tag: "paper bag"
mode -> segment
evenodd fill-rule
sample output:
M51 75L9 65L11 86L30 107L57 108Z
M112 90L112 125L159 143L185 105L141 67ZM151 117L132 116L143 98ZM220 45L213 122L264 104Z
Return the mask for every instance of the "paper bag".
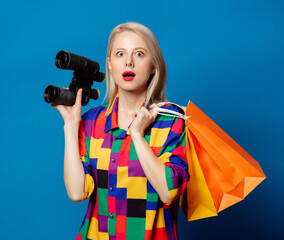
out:
M189 100L185 115L189 117L185 121L187 128L187 156L190 178L186 190L180 199L180 205L187 218L188 221L214 216L219 212L242 200L259 184L266 178L258 162L254 159L231 138L196 106Z

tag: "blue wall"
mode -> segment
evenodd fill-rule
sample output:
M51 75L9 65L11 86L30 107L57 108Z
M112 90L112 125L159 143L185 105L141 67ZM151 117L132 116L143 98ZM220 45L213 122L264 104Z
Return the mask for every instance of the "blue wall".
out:
M72 75L71 71L60 70L55 67L54 60L56 53L62 49L82 55L98 61L105 71L104 65L108 36L113 27L120 23L128 21L138 21L149 27L155 34L159 41L167 63L168 71L167 94L170 100L183 105L190 99L242 146L259 162L267 176L266 180L249 195L245 200L222 212L216 217L187 223L181 212L178 231L180 239L279 239L284 236L283 223L283 144L284 130L283 125L284 35L283 31L284 17L284 1L245 0L223 1L153 1L145 0L140 3L128 0L116 1L67 1L58 0L40 1L6 1L0 8L0 38L1 114L0 219L1 239L75 239L78 230L86 210L87 202L73 203L68 199L63 182L63 152L64 148L63 121L58 112L43 101L43 91L47 85L68 86ZM102 97L98 102L92 101L83 111L102 102ZM94 84L105 94L105 84Z

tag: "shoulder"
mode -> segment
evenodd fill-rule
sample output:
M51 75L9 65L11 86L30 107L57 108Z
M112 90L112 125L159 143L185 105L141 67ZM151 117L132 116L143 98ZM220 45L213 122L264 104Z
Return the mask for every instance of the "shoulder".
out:
M174 104L167 103L159 108L172 111L174 113L170 113L164 112L169 115L162 115L158 114L156 120L148 131L147 134L151 135L150 136L150 146L152 147L173 146L177 144L182 140L183 140L183 136L185 136L186 130L185 123L184 119L181 118L174 114L175 113L179 113L184 114L183 110L178 106Z
M101 114L105 114L107 110L108 104L109 103L105 103L101 105L90 109L82 115L82 120L96 120Z
M173 111L179 113L183 114L185 113L184 109L177 105L173 103L166 103L162 106L161 107L161 108Z
M185 113L184 109L178 105L177 105L173 103L166 103L160 107L160 108L164 110L165 111L161 111L161 114L158 114L157 119L158 120L170 121L171 120L174 122L178 121L179 122L183 122L184 124L184 119L179 116L180 115L184 115Z
M100 119L104 117L107 109L108 104L102 104L102 105L90 109L82 115L80 125L80 131L82 136L87 136L90 138L91 138L92 132L96 122L100 120ZM81 133L84 132L84 134Z
M161 108L165 110L169 110L169 112L165 112L167 115L158 114L154 126L153 124L153 128L163 129L167 128L171 131L173 131L179 133L185 131L185 121L184 119L177 116L179 114L184 114L184 110L179 106L175 105L177 104L169 103L167 103L160 107Z

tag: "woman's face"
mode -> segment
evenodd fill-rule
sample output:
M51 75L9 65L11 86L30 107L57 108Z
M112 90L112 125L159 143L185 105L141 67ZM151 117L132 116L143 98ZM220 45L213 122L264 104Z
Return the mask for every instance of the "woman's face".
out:
M137 34L133 32L129 31L125 31L118 34L115 37L110 55L107 59L109 70L112 75L113 79L118 86L119 90L122 90L140 93L145 92L147 88L147 82L151 74L155 73L155 70L151 61L147 45L143 38Z

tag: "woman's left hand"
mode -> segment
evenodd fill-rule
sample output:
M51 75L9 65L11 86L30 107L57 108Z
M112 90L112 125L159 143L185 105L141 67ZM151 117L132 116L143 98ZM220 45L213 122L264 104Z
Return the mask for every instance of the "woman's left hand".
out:
M151 110L155 107L158 107L157 104L153 104L148 108L152 109L149 111L144 107L135 111L133 115L133 119L134 119L130 127L130 132L133 138L134 134L136 137L137 135L145 137L144 136L144 132L149 125L154 122L157 116L157 114Z

